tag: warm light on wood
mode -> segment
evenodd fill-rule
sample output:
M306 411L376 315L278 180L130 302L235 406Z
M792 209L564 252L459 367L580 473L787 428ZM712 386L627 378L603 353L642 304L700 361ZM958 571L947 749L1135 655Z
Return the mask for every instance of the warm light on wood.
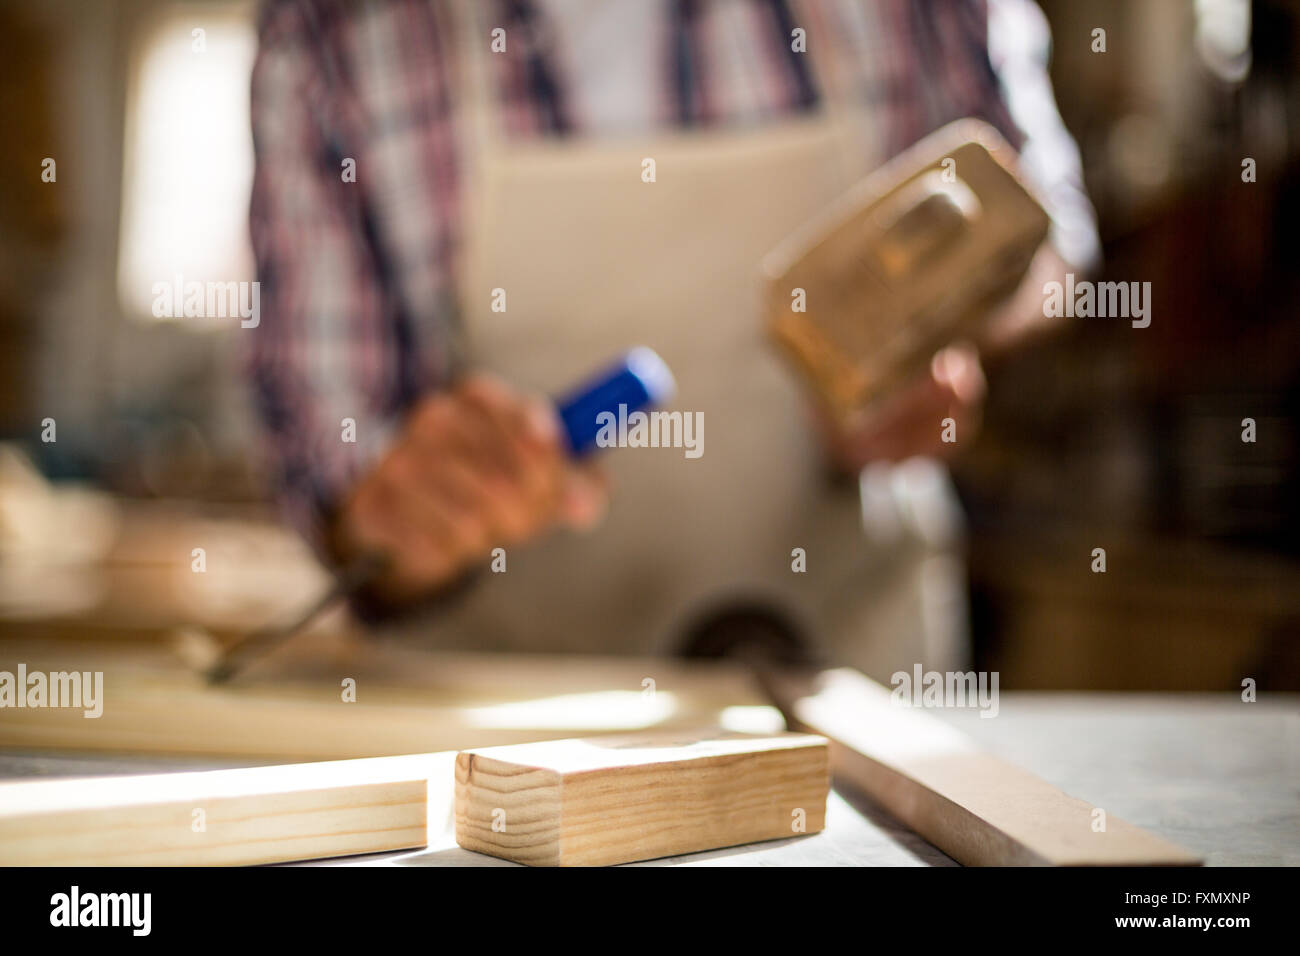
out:
M465 848L532 865L608 865L812 833L823 829L829 781L825 739L803 735L695 737L663 734L556 741L474 750L457 755L455 813L457 842Z
M442 764L432 754L191 773L0 783L0 865L60 865L93 866L261 864L412 848L427 844L428 775Z

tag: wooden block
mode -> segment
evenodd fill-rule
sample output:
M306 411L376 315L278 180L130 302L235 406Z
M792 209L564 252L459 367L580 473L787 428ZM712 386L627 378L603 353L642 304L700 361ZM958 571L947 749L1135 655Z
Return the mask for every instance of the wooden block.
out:
M0 784L0 865L162 866L259 864L395 850L427 845L428 773L440 765L430 754L204 772L81 779L45 780Z
M1068 795L1030 773L978 749L967 737L937 718L918 709L894 703L889 690L848 668L822 672L813 683L772 674L767 686L794 725L829 738L833 773L865 792L907 825L959 862L968 865L1197 865L1201 862L1193 853L1107 813L1104 831L1094 830L1094 805Z
M766 280L765 309L772 334L830 412L847 420L925 367L937 349L957 338L976 336L991 305L1016 289L1049 229L1050 219L1018 178L1015 153L991 125L964 118L935 131L862 180L764 258L762 270ZM806 290L810 306L806 311L791 309L791 290Z
M771 736L725 735L712 737L651 735L554 741L460 752L456 762L455 814L457 843L464 848L531 865L609 865L817 832L823 828L829 776L826 740L815 735L783 734Z

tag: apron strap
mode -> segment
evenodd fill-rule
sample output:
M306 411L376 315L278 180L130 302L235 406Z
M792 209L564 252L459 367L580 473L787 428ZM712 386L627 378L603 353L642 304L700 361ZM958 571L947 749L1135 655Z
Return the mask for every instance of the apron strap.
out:
M461 165L471 171L477 160L499 137L499 111L492 95L491 68L488 59L491 37L480 14L488 5L468 0L454 0L452 7L458 49L454 50L456 84L462 148L470 161Z
M774 38L786 54L787 66L794 76L801 107L813 107L831 125L837 127L846 146L840 161L849 183L860 178L869 162L879 156L873 126L858 101L852 71L843 69L844 56L835 49L845 43L842 37L825 23L825 6L800 0L764 0L778 35ZM668 8L670 61L664 65L670 72L669 83L677 120L685 127L698 126L705 119L695 87L699 51L695 48L702 32L699 23L709 0L672 0ZM794 51L792 33L797 27L805 30L806 52Z

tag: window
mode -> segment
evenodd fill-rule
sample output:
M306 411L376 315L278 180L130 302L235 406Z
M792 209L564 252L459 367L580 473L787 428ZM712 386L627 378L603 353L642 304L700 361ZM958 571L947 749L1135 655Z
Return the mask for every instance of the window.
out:
M128 89L118 280L119 299L127 315L155 321L155 283L225 283L252 279L253 265L247 237L247 211L252 172L252 149L249 122L249 81L256 44L252 5L244 3L167 6L142 35L132 65L132 81Z

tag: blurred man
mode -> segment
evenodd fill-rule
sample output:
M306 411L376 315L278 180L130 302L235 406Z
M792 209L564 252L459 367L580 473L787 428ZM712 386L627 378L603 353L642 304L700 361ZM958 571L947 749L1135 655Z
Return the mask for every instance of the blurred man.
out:
M1041 322L1041 283L1091 260L1096 245L1073 144L1061 126L1044 71L1046 27L1035 7L1016 2L880 0L515 0L504 2L272 0L263 7L252 97L257 163L251 217L265 316L252 340L251 373L289 507L336 561L379 550L392 560L368 599L394 607L457 591L428 625L441 645L489 648L668 651L717 607L766 608L809 640L870 671L960 655L926 636L925 603L912 594L925 566L900 538L891 554L865 539L855 474L864 464L938 452L944 417L968 439L984 388L979 358L970 346L954 346L851 435L823 427L766 341L757 315L756 267L763 254L886 159L948 121L972 115L993 123L1013 145L1057 224L1019 296L993 321L995 345L1014 340ZM546 400L636 343L659 350L678 378L677 408L702 415L708 439L698 460L671 449L619 449L601 463L610 474L565 459L554 414ZM935 492L924 471L894 488L901 495Z

